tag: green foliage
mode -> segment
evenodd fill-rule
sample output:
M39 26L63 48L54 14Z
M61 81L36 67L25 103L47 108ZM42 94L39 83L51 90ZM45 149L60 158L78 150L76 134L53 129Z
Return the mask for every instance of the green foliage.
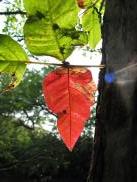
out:
M103 7L102 0L97 1L87 0L84 2L87 9L83 12L82 21L82 25L79 23L81 18L78 14L79 10L80 11L74 0L69 0L65 1L59 0L58 1L54 0L52 2L48 0L37 1L33 0L23 0L24 6L27 12L27 20L24 26L24 31L23 29L23 25L25 21L24 15L13 16L9 14L7 17L6 22L5 28L2 29L4 33L14 37L14 39L20 41L23 47L25 47L29 56L30 53L37 55L45 55L55 57L61 61L65 61L75 48L75 46L80 46L85 45L88 43L91 48L94 49L101 38L101 30L100 25L103 12ZM9 3L9 7L7 8L7 12L12 11L18 11L24 10L21 0L14 0L12 4ZM24 71L23 66L26 66L22 64L21 66L16 67L16 81L15 86L19 83L23 76ZM3 51L3 56L6 57L5 64L9 65L10 57L7 57L7 53ZM22 56L16 56L16 59L19 63L21 59L22 61ZM11 68L8 66L5 71L11 73ZM3 70L3 64L0 63L0 71ZM13 50L12 44L9 44L9 49ZM24 38L27 46L27 49L23 42ZM13 66L16 65L11 57L12 62ZM9 84L9 88L13 87Z
M89 8L92 4L93 6L94 0L84 0L84 7L88 8L88 6Z
M24 6L27 12L30 16L34 16L34 18L39 19L44 19L46 23L56 24L62 28L66 28L70 29L74 27L76 25L77 21L77 16L78 10L76 4L74 0L61 0L55 1L57 0L52 0L52 2L49 0L42 0L39 2L40 1L30 0L24 0Z
M96 10L89 9L89 11L88 9L84 15L83 14L82 21L83 29L88 32L89 39L89 43L90 47L94 49L99 41L101 40L101 31L99 15L96 11Z
M22 62L27 62L28 60L28 58L26 54L19 44L12 39L7 35L4 35L0 34L0 43L1 41L0 48L0 72L2 73L4 72L12 74L13 80L13 81L10 86L13 87L17 86L20 82L22 79L24 73L26 69L26 64Z
M29 15L29 17L24 27L24 32L26 43L28 48L33 54L38 55L47 55L55 57L63 61L70 55L73 50L75 45L83 45L87 43L87 37L85 33L80 31L76 31L75 27L77 22L77 18L78 10L76 7L75 1L73 0L68 0L63 3L62 0L58 0L58 1L55 0L51 2L48 0L43 0L39 2L34 1L36 0L33 0L29 1L24 1L24 4Z
M41 20L37 20L39 21L34 20L30 22L30 20L27 20L29 21L25 24L24 31L26 43L28 48L33 54L38 55L46 55L55 57L59 59L60 60L65 61L65 60L72 52L74 48L74 45L82 45L85 43L87 43L87 36L85 33L78 31L76 33L75 29L64 29L60 28L57 24L52 24L52 25L48 23L48 25L45 21Z

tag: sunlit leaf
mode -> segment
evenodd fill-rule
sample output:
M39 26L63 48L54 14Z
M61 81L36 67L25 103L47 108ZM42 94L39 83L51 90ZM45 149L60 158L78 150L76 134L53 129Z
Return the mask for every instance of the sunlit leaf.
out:
M34 0L24 0L24 6L26 10L30 16L34 16L36 18L41 19L45 18L45 21L50 22L56 24L62 28L71 28L75 26L77 21L77 16L78 10L76 5L75 0L42 0L38 1Z
M45 98L45 100L48 105L49 109L50 109L55 113L58 115L58 121L57 123L60 135L66 145L69 149L70 150L72 150L83 129L86 120L89 118L90 114L90 106L94 104L94 93L96 89L96 87L92 79L92 76L90 71L84 68L59 68L54 71L48 74L45 78L43 82L43 91Z
M12 75L13 81L8 87L8 89L15 87L19 84L22 79L23 76L26 68L26 64L23 62L27 62L28 60L28 58L26 54L19 44L10 37L8 35L4 35L0 34L0 73L10 73ZM0 84L2 84L1 82Z
M74 0L68 0L64 1L60 0L56 1L56 0L51 1L47 0L43 0L39 1L31 0L30 1L24 0L24 4L27 11L29 15L29 17L24 27L25 40L28 48L33 54L38 55L46 55L55 57L63 61L70 55L73 50L75 45L82 45L87 43L87 36L86 34L79 31L76 31L75 27L77 22L77 19L78 9Z
M89 11L88 9L84 15L83 14L82 21L83 29L88 32L89 36L89 43L90 47L94 49L101 39L101 28L100 21L98 13L94 10L93 9L89 9Z

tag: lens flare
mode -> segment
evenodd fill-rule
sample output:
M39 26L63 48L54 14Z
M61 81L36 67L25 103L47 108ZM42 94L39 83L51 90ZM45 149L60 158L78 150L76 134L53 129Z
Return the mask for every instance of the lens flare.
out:
M114 72L110 72L105 74L105 79L106 83L110 84L114 82L116 80L116 76L115 76Z

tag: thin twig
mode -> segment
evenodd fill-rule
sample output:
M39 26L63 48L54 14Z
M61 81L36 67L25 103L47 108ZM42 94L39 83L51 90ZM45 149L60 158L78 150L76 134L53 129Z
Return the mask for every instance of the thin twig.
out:
M12 12L10 11L4 12L0 12L0 15L7 15L5 16L12 15L26 15L27 13L20 10Z
M106 66L102 64L103 65L78 65L70 64L67 62L62 63L58 63L44 62L30 61L27 62L27 61L20 60L20 62L16 60L6 60L6 62L11 62L9 63L16 62L17 62L21 64L34 64L43 65L47 65L51 66L49 65L57 66L72 67L88 67L99 68L103 68ZM0 60L0 62L4 62L4 60ZM65 64L66 63L68 64Z
M66 66L71 67L90 67L99 68L103 68L106 66L104 65L77 65L71 64ZM41 64L45 65L43 64L47 65L51 65L60 66L64 66L64 64L56 63L49 63L41 62L37 62L33 61L35 62L31 61L26 64Z

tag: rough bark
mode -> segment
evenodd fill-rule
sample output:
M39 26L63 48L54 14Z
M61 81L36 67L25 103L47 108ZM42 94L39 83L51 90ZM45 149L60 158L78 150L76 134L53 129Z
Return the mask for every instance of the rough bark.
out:
M88 180L90 182L137 182L137 0L107 0L106 5L106 10L104 18L103 33L103 56L102 63L106 65L106 70L101 71L100 75L99 88L99 94L97 110L97 114L96 129L93 162ZM104 78L105 74L110 72L115 74L115 80L111 83L105 83Z

